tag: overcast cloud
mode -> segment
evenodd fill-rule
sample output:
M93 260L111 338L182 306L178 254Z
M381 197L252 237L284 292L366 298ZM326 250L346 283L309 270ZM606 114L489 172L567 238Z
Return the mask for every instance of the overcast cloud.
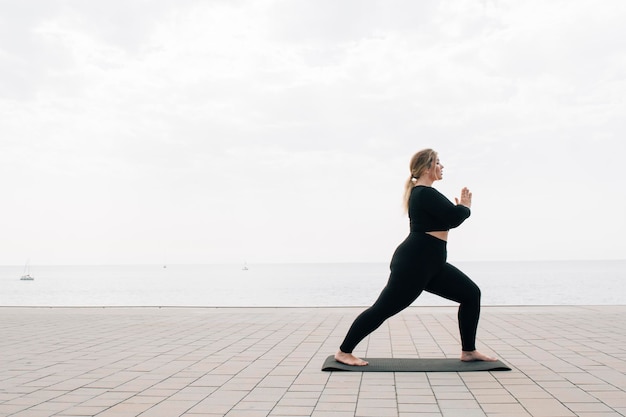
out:
M626 3L622 1L330 1L279 0L201 1L0 1L0 182L2 193L0 264L63 264L387 261L409 229L400 201L411 155L426 146L440 151L445 180L434 185L452 200L465 185L475 193L471 219L449 236L451 260L625 259L626 191L624 187L626 67Z

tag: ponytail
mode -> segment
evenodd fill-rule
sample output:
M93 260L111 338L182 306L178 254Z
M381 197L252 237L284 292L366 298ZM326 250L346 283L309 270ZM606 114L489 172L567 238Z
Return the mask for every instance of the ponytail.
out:
M411 191L415 185L417 179L412 176L410 176L405 183L404 192L403 206L405 214L406 213L408 213L409 205L409 200L411 192Z
M429 169L436 160L437 154L433 149L425 149L418 152L411 158L410 165L410 171L411 175L405 183L404 192L404 209L408 214L409 202L411 191L414 187L417 181L425 170Z

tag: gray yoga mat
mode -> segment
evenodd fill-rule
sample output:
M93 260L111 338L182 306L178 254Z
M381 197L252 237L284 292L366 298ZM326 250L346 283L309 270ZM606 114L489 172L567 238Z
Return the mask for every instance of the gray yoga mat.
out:
M336 361L333 355L327 357L322 367L322 371L344 371L367 372L457 372L480 371L508 371L512 370L501 361L491 362L480 361L468 362L464 362L458 359L436 358L362 358L369 363L367 366L354 366L346 365Z

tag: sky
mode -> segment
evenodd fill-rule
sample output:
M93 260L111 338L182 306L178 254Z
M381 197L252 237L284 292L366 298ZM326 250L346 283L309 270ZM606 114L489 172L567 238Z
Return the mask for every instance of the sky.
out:
M32 265L303 262L387 262L408 231L408 220L402 209L402 196L412 154L424 148L435 148L444 166L444 180L433 185L453 202L465 185L473 192L472 216L449 236L449 259L467 261L626 259L626 196L624 164L626 153L626 1L544 1L276 0L172 1L0 0L0 265Z

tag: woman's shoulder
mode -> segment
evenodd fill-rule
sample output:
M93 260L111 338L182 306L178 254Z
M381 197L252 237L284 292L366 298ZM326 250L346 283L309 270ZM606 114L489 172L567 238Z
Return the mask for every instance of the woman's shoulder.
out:
M410 200L423 203L430 202L437 202L445 200L447 201L447 198L440 192L436 189L430 186L416 185L411 191Z
M439 191L434 188L430 186L422 185L415 185L411 191L411 194L441 194Z

